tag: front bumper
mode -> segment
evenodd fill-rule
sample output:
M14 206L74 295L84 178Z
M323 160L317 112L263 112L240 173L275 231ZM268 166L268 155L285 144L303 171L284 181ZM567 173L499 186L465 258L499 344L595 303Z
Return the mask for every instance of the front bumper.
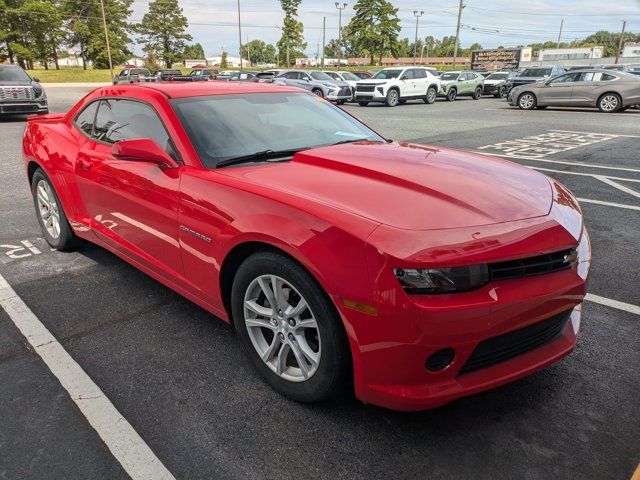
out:
M28 114L43 113L48 111L48 107L47 98L42 99L32 100L27 101L23 100L11 102L0 102L0 114Z
M325 97L327 100L332 101L347 101L352 99L352 95L351 94L347 95L341 95L334 93L328 93Z
M475 291L445 295L407 295L390 272L391 263L375 264L376 253L372 250L366 256L371 259L370 278L375 280L373 297L376 315L341 308L341 312L357 339L350 344L359 350L354 355L355 388L357 397L363 401L396 410L413 411L438 407L458 398L502 385L535 372L559 360L570 353L575 345L581 321L581 303L585 295L591 256L589 239L585 229L579 245L579 261L569 269L519 279L495 281ZM460 372L481 342L525 329L563 313L568 317L561 331L544 343L506 359L467 373ZM427 358L444 349L453 349L453 361L440 371L429 371L426 367ZM552 233L561 231L556 227L547 234L555 239L543 247L547 252L562 235L563 249L573 236L565 231L563 235ZM518 250L530 249L537 234L527 240L519 240ZM541 232L545 231L552 220L539 223ZM391 238L391 231L380 232L380 238ZM525 222L525 229L534 230L533 222ZM504 226L495 228L502 237ZM484 233L470 232L490 240Z
M361 91L355 90L354 99L355 102L359 102L363 101L370 102L386 102L386 90L382 87L377 86L371 91Z

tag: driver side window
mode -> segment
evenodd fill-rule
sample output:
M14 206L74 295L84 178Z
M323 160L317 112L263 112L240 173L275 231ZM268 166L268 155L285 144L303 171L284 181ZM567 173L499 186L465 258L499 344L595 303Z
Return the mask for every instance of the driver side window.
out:
M579 73L571 73L569 74L565 74L558 77L557 77L549 82L550 83L555 84L564 83L575 82L577 79L581 74Z

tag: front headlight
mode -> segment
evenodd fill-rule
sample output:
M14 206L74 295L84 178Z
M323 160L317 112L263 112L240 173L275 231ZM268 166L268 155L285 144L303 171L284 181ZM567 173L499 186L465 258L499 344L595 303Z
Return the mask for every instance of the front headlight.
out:
M44 89L38 84L33 84L35 85L32 85L34 92L35 98L37 98L41 97L44 93Z
M490 279L489 270L487 265L474 265L470 266L453 267L429 269L394 269L394 274L406 292L412 294L437 294L463 292L477 289L488 283Z

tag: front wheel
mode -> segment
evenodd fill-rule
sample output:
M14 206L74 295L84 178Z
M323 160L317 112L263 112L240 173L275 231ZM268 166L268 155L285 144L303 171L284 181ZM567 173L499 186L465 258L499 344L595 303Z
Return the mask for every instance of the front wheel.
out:
M320 89L313 89L312 92L313 93L318 96L322 98L324 98L324 94L322 90Z
M429 87L429 88L426 95L424 99L423 99L426 104L433 104L436 100L437 94L437 90L433 87Z
M240 267L234 279L232 290L232 310L234 325L246 353L256 368L274 389L295 400L305 402L315 402L334 397L342 392L348 384L350 376L350 354L345 331L333 304L314 279L304 268L286 256L275 252L260 252L250 256Z
M447 94L446 96L446 100L449 101L455 101L455 100L457 96L457 91L455 88L451 88Z
M608 93L599 98L597 106L601 112L610 113L617 112L620 108L622 103L621 99L619 95L614 93Z
M525 92L518 97L518 108L525 110L530 110L536 108L537 100L534 94L530 92Z
M474 100L478 100L481 98L482 92L483 91L482 87L477 87L474 92L473 97Z
M389 107L393 107L397 106L400 100L399 94L397 90L393 89L390 89L386 97L386 105Z
M43 170L39 168L34 173L31 186L33 200L39 222L45 239L51 247L61 251L70 250L78 246L79 240L75 235L70 226L59 199L49 179L46 175Z

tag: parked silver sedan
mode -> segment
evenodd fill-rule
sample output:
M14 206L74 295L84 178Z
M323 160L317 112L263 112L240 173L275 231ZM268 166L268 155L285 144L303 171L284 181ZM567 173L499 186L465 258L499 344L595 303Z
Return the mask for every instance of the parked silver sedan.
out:
M585 69L577 71L571 71L546 80L513 88L509 93L508 100L511 105L527 110L536 108L541 109L551 106L574 107L597 107L600 111L608 113L625 110L632 106L640 104L640 77L620 71L597 69Z

